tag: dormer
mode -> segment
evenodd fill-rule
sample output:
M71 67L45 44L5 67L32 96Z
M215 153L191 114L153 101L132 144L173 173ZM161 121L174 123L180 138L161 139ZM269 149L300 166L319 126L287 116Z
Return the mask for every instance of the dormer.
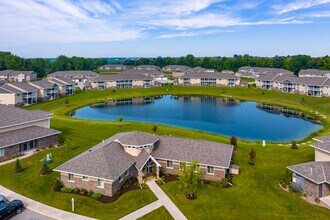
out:
M144 148L150 155L152 151L156 142L158 141L158 137L155 135L142 132L130 132L125 135L115 140L115 142L119 143L124 148L125 152L126 152L133 156L138 156Z
M315 161L330 161L330 136L324 136L322 137L318 137L313 139L319 142L317 143L309 145L314 148L315 148Z

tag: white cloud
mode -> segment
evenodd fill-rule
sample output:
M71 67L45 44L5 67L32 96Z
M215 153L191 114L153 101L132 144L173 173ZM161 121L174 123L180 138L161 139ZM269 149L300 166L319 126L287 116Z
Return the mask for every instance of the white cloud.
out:
M322 11L315 13L307 15L310 17L319 18L325 18L330 17L330 11Z
M168 38L185 37L189 37L203 35L209 35L221 33L226 32L234 32L237 30L220 30L215 29L215 30L197 31L185 31L177 33L173 33L163 34L157 37L159 38L163 38L167 39Z
M288 13L294 11L311 8L312 7L328 3L330 3L330 0L295 0L294 2L277 5L276 4L273 8L275 9L275 13L280 14Z

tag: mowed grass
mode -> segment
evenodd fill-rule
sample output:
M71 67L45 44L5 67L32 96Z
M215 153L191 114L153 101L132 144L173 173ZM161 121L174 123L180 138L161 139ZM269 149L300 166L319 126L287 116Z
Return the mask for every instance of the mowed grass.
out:
M138 219L141 220L172 220L173 218L164 206L161 206L161 207L145 215Z
M152 124L147 123L90 121L70 118L66 115L75 109L104 100L165 94L186 95L208 95L230 97L284 106L302 111L315 116L323 122L324 128L319 134L329 134L330 98L318 98L267 91L262 96L262 90L242 88L184 87L166 87L164 88L136 89L126 89L113 91L96 91L80 92L75 95L30 106L27 109L41 109L55 113L51 122L52 128L61 130L65 136L71 140L69 146L55 149L51 149L41 152L21 161L25 171L19 174L12 174L13 163L0 167L0 184L33 199L58 208L70 211L70 200L73 195L54 192L51 188L55 179L59 174L55 172L47 176L38 176L42 164L40 160L48 153L53 153L54 161L51 165L52 169L105 139L119 132L138 130L152 133ZM213 219L217 218L250 219L298 218L327 219L330 214L329 210L311 205L305 202L295 194L285 192L278 187L278 181L284 175L286 167L290 165L314 160L314 150L306 144L299 146L299 150L291 150L289 145L268 144L264 149L260 143L239 140L238 148L234 160L240 167L240 174L234 178L234 186L229 189L222 189L207 185L198 193L198 199L191 201L186 199L183 193L177 191L177 181L161 186L164 190L189 219ZM116 219L123 216L156 200L155 196L148 190L137 190L128 193L112 204L103 204L90 198L80 196L76 196L76 213L101 219ZM225 143L229 143L229 138L197 131L192 131L163 125L159 125L157 134L196 138ZM248 161L248 153L252 146L257 150L256 166L249 166ZM64 103L67 98L69 102L68 106ZM316 109L319 114L314 113Z

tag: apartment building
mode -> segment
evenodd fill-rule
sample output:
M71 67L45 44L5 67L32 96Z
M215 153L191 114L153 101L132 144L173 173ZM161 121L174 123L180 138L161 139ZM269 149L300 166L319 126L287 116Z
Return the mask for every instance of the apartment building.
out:
M309 69L302 69L304 70L300 70L298 74L299 77L325 77L330 78L330 70L325 70Z
M190 86L227 86L232 87L241 85L240 84L240 78L236 76L232 75L219 73L205 72L191 72L179 77L178 78L178 83L179 85Z
M100 70L118 71L123 71L128 69L127 66L120 64L108 64L106 65L100 66L99 69Z
M26 82L33 81L37 80L37 73L33 71L25 71L7 70L2 70L4 71L0 71L0 81L9 82Z
M160 71L161 69L160 67L153 65L138 65L140 66L136 66L135 65L134 70L150 70L154 71L156 70Z

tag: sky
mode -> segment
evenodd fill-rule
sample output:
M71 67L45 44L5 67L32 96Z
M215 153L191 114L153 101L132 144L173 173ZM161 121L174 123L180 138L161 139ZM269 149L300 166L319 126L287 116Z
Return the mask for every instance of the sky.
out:
M197 56L233 56L234 54L264 56L305 54L313 56L321 56L330 55L330 0L98 0L0 0L0 51L9 51L19 56L26 57L55 57L59 55L91 57L145 57L168 56L183 56L190 54Z

